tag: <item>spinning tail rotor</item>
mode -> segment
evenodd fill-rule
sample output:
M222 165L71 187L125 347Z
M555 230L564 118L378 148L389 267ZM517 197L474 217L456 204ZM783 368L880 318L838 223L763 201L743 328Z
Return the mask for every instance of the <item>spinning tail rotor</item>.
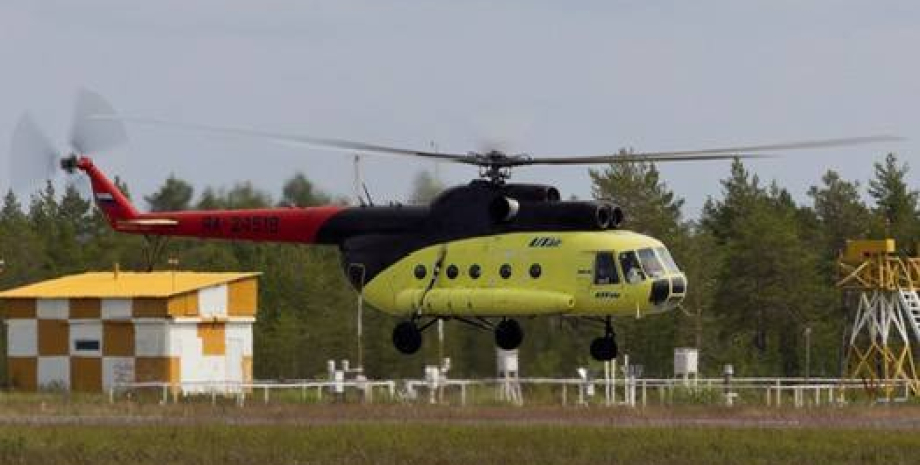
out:
M22 116L14 131L11 144L10 172L13 189L18 192L27 192L43 181L56 179L59 167L70 173L76 168L78 156L110 150L124 144L127 140L126 131L122 122L112 119L103 119L98 116L115 114L112 106L98 94L87 90L81 90L77 96L67 147L61 148L52 143L35 122L31 115L27 113Z

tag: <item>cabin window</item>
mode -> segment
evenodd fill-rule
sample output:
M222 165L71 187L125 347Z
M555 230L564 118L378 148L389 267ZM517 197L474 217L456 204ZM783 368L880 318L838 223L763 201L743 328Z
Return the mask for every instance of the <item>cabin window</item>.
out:
M665 271L662 265L651 248L647 248L645 249L640 249L638 253L642 266L647 274L653 278L657 278L665 275Z
M414 272L414 276L418 279L423 279L425 278L427 274L427 270L425 266L420 264L415 267Z
M78 339L74 341L75 347L75 351L80 352L94 352L100 350L100 340Z
M619 277L617 272L614 258L612 252L598 252L595 261L595 284L599 285L618 284L619 282Z
M659 257L664 264L665 268L670 272L675 273L680 271L680 270L673 258L669 252L665 247L660 247L656 249L656 251Z
M629 251L631 252L624 252L619 254L619 259L626 281L631 284L640 282L645 279L645 274L642 269L638 258L635 252Z
M469 276L473 279L478 279L481 275L481 269L480 265L476 264L474 264L470 266L469 271Z
M450 279L454 279L458 277L459 271L457 266L453 264L452 264L447 267L446 271L447 277Z
M500 276L505 279L507 279L511 277L512 273L512 268L510 264L503 264L500 268Z
M535 279L539 278L542 274L542 268L540 264L535 263L530 266L529 272L530 276Z

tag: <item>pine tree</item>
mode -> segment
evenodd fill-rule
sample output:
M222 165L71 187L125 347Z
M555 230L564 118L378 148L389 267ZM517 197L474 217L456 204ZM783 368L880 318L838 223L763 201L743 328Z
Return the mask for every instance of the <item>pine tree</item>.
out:
M702 226L712 233L719 243L724 242L730 234L734 223L737 219L744 216L752 207L754 203L767 192L760 184L759 176L750 174L739 159L735 159L732 164L729 177L721 181L723 196L721 202L708 198L704 206L702 220Z
M144 197L150 210L155 212L160 211L179 211L189 209L194 193L193 187L187 182L177 178L171 174L167 179L165 183L158 191L151 195Z
M914 250L918 232L920 232L920 223L917 219L918 211L918 191L909 189L907 185L907 176L909 169L907 163L899 164L897 157L894 153L889 153L883 163L875 163L875 178L870 180L868 192L875 201L875 214L884 221L887 236L895 238L900 249L908 251Z
M316 189L312 182L302 173L297 173L284 184L282 191L281 205L303 207L326 204L330 201L328 196Z
M704 211L703 224L721 244L722 251L714 293L713 310L718 319L721 361L733 363L743 372L749 374L783 373L790 376L801 374L801 334L804 327L816 326L826 319L832 294L820 274L819 253L808 243L809 231L804 228L806 215L794 202L788 192L773 183L767 188L761 188L758 177L750 175L737 160L733 165L729 178L723 181L724 197L721 201L709 201Z
M651 235L665 240L675 238L683 233L681 221L681 210L685 200L676 196L660 178L660 174L654 164L643 162L612 164L602 171L592 169L588 172L592 180L592 190L594 198L609 200L621 207L625 214L626 221L625 226L633 230Z
M835 259L842 250L848 239L856 239L867 238L873 225L873 219L871 213L860 197L860 186L858 182L852 182L841 179L838 173L829 169L823 176L821 186L813 186L807 191L813 202L813 209L819 224L819 229L823 242L823 254L826 259L831 260Z

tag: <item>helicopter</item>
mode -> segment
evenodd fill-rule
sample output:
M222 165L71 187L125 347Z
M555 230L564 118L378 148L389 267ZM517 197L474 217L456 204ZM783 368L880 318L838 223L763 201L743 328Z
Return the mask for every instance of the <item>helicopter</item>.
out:
M590 342L589 353L595 360L610 361L619 355L612 318L666 313L679 307L690 287L687 278L661 240L624 228L625 211L606 200L563 200L558 189L550 185L511 183L512 169L537 165L580 165L649 162L686 162L765 157L776 151L845 146L896 140L895 136L871 136L713 149L566 157L544 157L499 151L451 153L406 149L346 140L118 116L100 95L86 91L80 93L68 151L55 150L28 115L22 119L13 134L14 171L34 175L54 165L68 173L84 173L90 181L93 199L115 231L152 237L175 237L330 245L341 251L341 265L349 282L373 308L399 318L392 332L392 344L402 354L413 354L422 346L423 332L439 320L451 320L494 332L495 345L504 350L517 349L525 337L518 318L555 316L599 322L604 331ZM427 205L376 205L298 207L141 213L89 157L125 142L123 122L174 127L221 134L247 136L361 153L409 156L478 167L480 175L466 184L445 189Z

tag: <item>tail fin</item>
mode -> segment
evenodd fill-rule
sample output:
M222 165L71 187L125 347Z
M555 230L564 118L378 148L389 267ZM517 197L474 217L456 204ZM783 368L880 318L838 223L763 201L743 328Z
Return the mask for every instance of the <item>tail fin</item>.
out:
M92 160L86 157L81 157L76 162L75 167L85 172L90 179L95 202L105 215L112 226L116 226L119 222L134 219L139 216L138 212L123 193L93 164Z

